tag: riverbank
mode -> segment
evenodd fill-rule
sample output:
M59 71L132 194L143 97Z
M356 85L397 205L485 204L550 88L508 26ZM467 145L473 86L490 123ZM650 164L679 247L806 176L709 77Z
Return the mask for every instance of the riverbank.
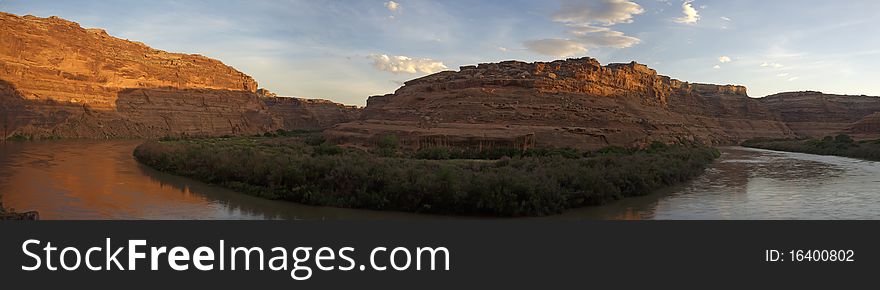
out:
M855 141L849 135L843 135L831 136L821 138L793 140L789 139L757 139L744 142L742 146L747 147L779 151L795 152L822 155L827 155L854 158L875 161L880 161L880 139L876 140L869 140Z
M285 200L310 205L443 214L510 216L539 216L559 213L567 209L591 205L598 205L629 196L645 195L661 188L688 180L700 174L720 154L714 148L655 145L643 150L613 148L592 152L569 149L544 149L523 151L501 148L489 150L452 150L439 148L410 152L400 149L392 137L382 141L379 147L368 151L331 145L316 136L292 137L253 137L148 141L134 149L134 156L142 163L159 170L227 187L237 191L270 199Z

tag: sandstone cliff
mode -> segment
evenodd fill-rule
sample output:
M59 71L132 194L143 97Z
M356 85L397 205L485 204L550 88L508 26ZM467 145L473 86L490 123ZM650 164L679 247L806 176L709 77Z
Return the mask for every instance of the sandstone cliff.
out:
M268 106L269 110L272 115L281 119L283 129L289 131L319 131L327 129L341 123L346 123L359 119L361 113L361 109L355 106L349 106L322 99L310 99L290 97L282 97L261 88L257 93L261 96L261 100Z
M876 115L880 110L880 97L835 95L811 91L774 94L760 99L763 106L779 114L780 118L796 133L801 136L810 136L817 137L843 133L848 133L865 138L872 137L880 135L880 121Z
M408 82L393 94L370 98L360 120L339 125L327 131L327 137L338 142L368 145L385 135L395 135L412 147L446 145L482 147L491 146L508 146L523 147L542 146L598 148L610 145L643 146L653 141L670 142L694 141L717 144L759 137L795 137L794 133L771 111L761 106L759 101L748 97L744 86L692 84L660 75L646 66L638 63L601 65L595 59L583 58L560 61L528 63L512 61L463 67L457 72L442 72Z
M143 44L112 37L102 30L81 28L78 24L55 17L41 18L0 13L0 120L5 137L15 135L40 138L64 137L71 138L156 137L181 134L198 135L255 134L280 128L280 122L271 116L268 109L255 93L258 85L252 78L216 60L197 55L176 54L153 49Z

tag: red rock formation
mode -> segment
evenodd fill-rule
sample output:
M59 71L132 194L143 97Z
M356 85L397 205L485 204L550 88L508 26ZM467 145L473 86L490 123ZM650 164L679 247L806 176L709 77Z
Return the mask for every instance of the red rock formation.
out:
M757 100L748 97L744 87L685 83L659 74L646 66L637 63L601 65L595 59L584 58L544 63L505 62L462 67L459 72L443 72L411 81L391 95L371 97L360 121L338 125L325 133L329 139L344 143L369 144L384 135L396 135L410 145L416 147L424 146L426 140L452 140L457 143L468 142L473 146L545 146L595 148L611 145L642 146L652 141L670 142L697 141L708 143L725 143L757 137L794 137L793 132L773 113L763 108Z
M258 86L252 78L216 60L197 55L176 54L153 49L143 44L112 37L102 30L81 28L78 24L55 17L41 18L0 13L0 96L3 100L1 115L6 136L103 138L124 137L153 137L184 134L201 135L252 134L276 129L281 125L270 114L255 92Z
M872 119L868 116L880 111L880 97L831 95L819 92L807 91L805 92L796 92L782 93L769 96L760 99L763 106L779 114L780 118L794 131L801 136L819 137L848 132L867 137L871 135L877 135L880 131L871 126Z
M356 120L360 117L361 109L354 106L349 106L333 102L328 100L296 98L292 97L280 97L275 94L263 89L257 91L261 96L263 101L268 107L272 115L281 118L283 125L283 129L290 131L320 131L331 127L337 124L350 122Z
M867 116L854 123L847 128L846 132L855 137L861 139L875 139L880 138L880 112L876 112Z

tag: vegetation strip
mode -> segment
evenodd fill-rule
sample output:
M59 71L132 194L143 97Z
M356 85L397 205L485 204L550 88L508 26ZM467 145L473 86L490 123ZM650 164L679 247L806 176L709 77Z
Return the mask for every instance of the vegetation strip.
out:
M870 140L856 141L848 135L842 134L833 137L829 136L819 139L800 139L796 140L786 139L757 139L746 141L742 145L746 147L780 151L796 152L820 155L829 155L854 158L875 161L880 161L880 139L876 140Z
M378 148L367 151L328 144L316 136L301 137L254 137L150 141L135 148L134 155L142 163L162 171L193 178L264 198L286 200L311 205L446 214L509 216L536 216L554 214L570 208L601 204L624 197L644 195L663 187L685 181L699 175L720 153L714 148L677 145L669 146L657 143L643 150L612 147L594 152L565 149L514 150L505 148L486 150L452 150L444 148L433 148L412 152L401 150L393 138L385 138Z

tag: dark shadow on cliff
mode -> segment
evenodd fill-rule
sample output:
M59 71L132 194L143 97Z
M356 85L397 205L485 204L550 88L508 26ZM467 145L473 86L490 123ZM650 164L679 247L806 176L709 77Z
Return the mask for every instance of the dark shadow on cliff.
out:
M20 126L26 125L27 117L30 113L27 109L27 102L22 94L10 83L4 80L0 79L0 129L1 139L4 141Z
M170 87L154 87L152 88L130 88L119 91L115 102L116 112L128 120L137 124L139 132L130 132L134 135L145 137L182 136L209 136L262 134L280 128L277 121L270 115L267 106L255 93L247 91L212 89L182 89Z
M112 93L95 92L90 103L74 100L65 102L48 99L27 98L12 82L0 80L0 139L44 139L67 138L105 139L126 138L158 138L170 136L211 136L260 134L278 129L280 122L274 119L261 99L254 93L246 91L207 89L179 89L167 87L123 89L117 92L113 103L101 103L101 99L113 99Z

